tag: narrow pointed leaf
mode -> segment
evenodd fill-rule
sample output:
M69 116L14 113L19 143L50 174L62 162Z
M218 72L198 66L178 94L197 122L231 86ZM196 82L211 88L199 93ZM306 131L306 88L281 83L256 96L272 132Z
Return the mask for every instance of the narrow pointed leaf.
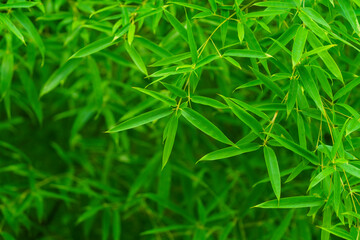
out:
M173 112L171 108L167 107L163 107L165 108L161 108L147 112L135 117L128 120L114 127L107 131L109 133L113 133L122 131L137 127L151 122L167 116L171 114Z
M289 140L282 137L277 136L273 134L269 133L270 136L272 137L284 147L305 158L309 161L315 165L319 165L319 161L316 155L306 149L303 148L297 144L292 141Z
M173 114L170 119L168 125L168 126L164 148L162 160L162 169L164 168L167 163L171 153L175 140L178 124L178 116L175 114Z
M175 100L167 96L157 92L150 90L134 87L133 88L135 89L150 96L159 100L171 106L176 106L176 104L177 104Z
M323 205L324 201L323 199L317 197L311 196L299 196L295 197L292 197L282 198L279 200L273 200L262 203L255 206L255 207L262 208L300 208L315 207Z
M260 145L259 144L251 143L247 143L245 144L237 145L238 147L233 146L217 150L209 153L202 157L198 162L201 161L211 161L223 159L232 157L240 155L244 153L255 151L259 149Z
M264 153L265 161L269 176L272 187L275 194L275 195L279 201L280 200L281 188L281 178L277 158L273 149L267 146L264 146Z
M188 108L183 108L182 111L182 116L189 122L197 128L206 134L215 139L221 142L231 145L233 145L232 141L228 139L220 129L216 127L216 126L203 116L197 112L192 109Z

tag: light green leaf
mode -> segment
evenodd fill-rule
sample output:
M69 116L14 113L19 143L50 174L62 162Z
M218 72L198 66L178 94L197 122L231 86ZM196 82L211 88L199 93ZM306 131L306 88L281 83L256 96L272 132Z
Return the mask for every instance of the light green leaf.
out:
M37 30L34 26L33 24L27 16L23 14L20 10L15 10L17 11L12 12L13 15L21 25L25 28L28 33L30 37L35 43L39 49L40 52L44 62L45 52L45 47L41 37L40 36Z
M141 57L141 56L134 47L135 46L130 46L126 41L125 43L125 48L131 58L140 71L146 75L148 75L148 73L145 65Z
M177 96L182 98L186 98L187 97L187 93L183 90L171 84L163 83L162 83L168 90Z
M281 88L275 83L266 76L255 69L252 69L252 70L257 77L263 82L266 87L267 87L276 94L280 97L283 98L285 97L285 95Z
M320 226L320 228L334 235L343 239L349 240L353 240L354 238L345 230L339 227L334 227L336 226L329 228L325 228Z
M5 25L6 25L9 30L26 45L25 40L22 34L19 30L8 17L6 14L2 13L0 13L0 22L1 22Z
M325 112L319 91L315 82L311 75L308 71L308 69L303 66L299 66L298 69L303 85L303 86L305 90L310 96L315 103L318 109L322 112Z
M349 0L338 0L340 6L344 14L346 19L347 19L358 36L360 36L360 26L358 21L357 16L354 10L351 5L351 1Z
M315 34L322 39L330 43L331 42L328 37L327 35L327 31L323 29L307 15L307 13L303 11L300 11L299 14L299 16L305 25Z
M327 167L314 177L311 181L309 186L308 191L319 183L334 172L336 170L332 167Z
M192 57L192 62L195 63L196 63L198 57L197 48L193 33L192 28L192 24L190 20L186 14L187 35L188 37L188 42L190 49L190 50Z
M171 154L175 139L178 125L178 116L175 114L173 114L170 119L168 123L167 130L166 139L164 147L163 155L162 160L162 169L164 168L167 163L169 158Z
M109 133L113 133L122 131L137 127L151 122L167 116L171 114L173 111L172 109L168 107L163 107L165 108L161 108L153 110L149 112L144 113L140 115L130 119L120 124L115 126L106 132Z
M83 59L70 59L63 65L54 72L46 82L42 88L40 95L41 96L42 96L53 90L55 88L71 74L79 65L82 60Z
M316 155L308 150L303 148L297 144L292 141L289 140L282 137L280 137L270 133L267 133L272 137L284 147L305 158L315 165L319 165L319 161Z
M116 42L111 41L114 39L111 37L106 37L91 43L82 48L75 53L70 57L70 59L75 58L81 58L92 54L98 52L115 44Z
M262 203L255 206L255 207L262 208L300 208L315 207L320 206L324 204L324 200L320 198L312 196L297 196L295 197L282 198L279 200L273 200Z
M323 51L318 53L319 56L330 71L336 78L343 82L343 78L341 72L339 68L334 60L328 52L329 51ZM315 49L323 46L321 42L313 34L309 33L308 37L308 41L313 48Z
M261 2L258 2L254 3L254 5L263 7L276 8L285 8L287 9L296 8L296 5L292 2L288 1L290 2L271 1L265 1Z
M197 95L193 96L192 95L191 100L192 102L200 104L209 106L215 108L219 109L223 109L228 108L226 105L212 98L205 97L201 96L195 96Z
M262 126L253 116L248 113L243 109L232 101L227 98L224 97L224 99L227 103L230 108L235 115L243 122L255 132L258 136L262 137L262 132L264 131Z
M162 59L156 62L149 66L154 67L163 66L172 64L185 60L189 58L191 58L191 53L183 53L181 54L180 54L172 56L165 58Z
M255 151L259 149L261 145L254 143L247 143L245 144L237 145L237 147L232 146L217 150L209 153L202 157L198 162L201 161L211 161L228 158L240 155L244 153Z
M132 45L132 41L133 43L136 27L137 26L133 23L131 24L130 25L128 31L128 44L131 45Z
M41 3L38 2L19 2L15 3L5 3L7 4L0 3L0 10L18 8L30 8L39 4Z
M220 129L219 130L216 126L203 116L197 112L192 109L188 108L183 108L182 111L182 116L189 122L197 128L206 134L215 139L221 142L231 145L233 145L232 141L227 138Z
M277 158L273 149L267 146L264 146L264 157L270 180L274 193L278 200L280 200L281 188L281 178Z
M176 17L174 17L171 13L166 10L164 12L166 16L170 23L174 28L187 43L188 40L187 31L184 27L179 21Z
M358 77L354 79L348 83L342 88L336 92L334 96L334 100L336 100L340 98L348 93L353 89L360 84L360 77Z
M307 29L303 27L299 27L297 32L295 36L292 52L292 59L293 67L297 65L300 61L305 45L308 33L308 31Z
M230 49L232 50L228 50L222 55L225 56L236 57L253 58L267 58L272 57L272 56L266 53L264 53L260 51L245 49Z
M340 166L346 173L347 173L357 178L360 178L360 169L348 163L341 163L336 165Z
M163 102L171 106L176 106L177 104L175 100L167 96L157 92L150 90L134 87L133 88L135 89L146 94Z

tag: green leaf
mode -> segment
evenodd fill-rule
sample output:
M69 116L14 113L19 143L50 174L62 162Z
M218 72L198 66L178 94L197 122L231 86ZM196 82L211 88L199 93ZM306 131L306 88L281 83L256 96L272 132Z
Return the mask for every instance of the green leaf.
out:
M125 44L125 48L131 58L140 71L146 75L148 75L148 73L145 65L140 55L134 47L135 46L130 46L126 41Z
M178 116L175 114L173 114L170 119L168 123L166 138L163 154L162 161L162 169L164 168L167 163L169 158L171 154L175 139L178 125Z
M273 1L267 1L265 2L258 2L254 3L254 5L263 7L276 8L285 8L287 9L296 8L296 6L293 2L289 2Z
M41 37L40 36L37 30L34 26L33 24L27 16L23 14L20 10L15 10L17 11L12 12L13 15L20 24L25 28L28 33L30 37L35 43L39 49L40 52L44 62L45 52L45 47Z
M303 27L299 27L295 37L293 46L292 55L292 61L293 67L299 64L305 45L308 33L308 31L307 29Z
M232 146L217 150L209 153L202 157L198 162L203 161L211 161L223 159L232 157L240 155L244 153L251 152L258 150L260 147L260 145L255 143L244 143L246 144L237 145L237 147Z
M322 229L334 235L343 239L349 240L353 240L354 238L345 230L341 228L337 227L333 226L335 227L328 228L320 227Z
M289 91L288 92L288 96L286 104L287 115L289 115L292 110L293 109L297 98L298 86L298 80L294 78L293 77L290 81Z
M238 36L240 43L241 44L242 44L244 37L244 24L242 22L238 22L237 25L237 30Z
M169 0L168 4L174 4L185 7L192 9L194 9L205 12L210 12L210 10L204 7L197 5L189 3L184 2L170 1Z
M46 82L42 88L40 95L41 96L42 96L48 93L58 86L61 82L65 81L65 80L79 65L82 60L83 59L70 59L63 65L54 72Z
M206 65L210 63L215 60L219 59L221 57L218 55L209 55L203 58L199 61L196 63L195 68L196 69L197 69Z
M329 51L323 51L318 53L319 56L330 71L336 78L343 82L343 78L341 72L339 68L334 60L328 52ZM309 33L308 36L308 41L313 48L315 49L323 46L322 44L313 34Z
M265 161L269 176L272 187L275 194L275 195L279 201L280 200L281 188L281 178L277 158L273 149L267 146L264 146L264 153Z
M171 114L173 111L172 109L168 107L163 107L165 108L161 108L153 110L149 112L144 113L140 115L130 119L120 124L115 126L106 132L109 133L113 133L122 131L137 127L151 122L167 116Z
M191 101L195 103L204 105L219 109L223 109L228 108L226 105L214 99L206 97L200 96L198 96L194 95L196 96L191 96Z
M11 9L16 8L30 8L39 4L41 3L37 2L18 2L16 3L5 3L7 4L0 3L0 10L4 10L5 8L5 10L11 8Z
M14 68L14 56L12 52L6 52L3 57L2 59L0 71L0 99L2 99L7 95L9 90L10 90L11 84L13 78Z
M245 49L230 49L232 50L228 50L222 55L225 56L236 57L253 58L267 58L272 57L272 56L266 53L264 53L260 51Z
M76 222L76 224L78 224L82 222L96 214L105 207L101 205L99 206L93 206L91 207L81 215L78 218Z
M323 25L327 29L331 29L329 24L325 21L321 15L312 8L308 7L304 7L306 8L302 8L302 12L303 11L313 20L319 24Z
M342 88L337 91L334 96L334 100L336 100L340 98L348 93L353 89L360 84L360 77L358 77L354 79L348 83Z
M340 6L343 12L345 17L349 22L354 30L359 37L360 35L360 26L358 21L357 16L354 10L351 6L351 1L349 0L338 0Z
M146 38L142 36L135 36L135 41L138 42L142 46L146 48L159 56L164 58L169 57L173 56L172 55L169 51L160 46Z
M176 106L177 104L175 100L167 96L157 92L150 90L134 87L133 88L135 89L146 94L163 102L171 106Z
M348 163L339 163L341 164L336 164L340 167L347 173L357 178L360 178L360 169Z
M315 103L318 109L322 112L324 112L325 111L323 105L320 94L319 95L319 90L318 90L314 80L308 70L308 69L303 66L299 66L298 69L305 91L308 93Z
M332 167L327 167L314 177L311 181L309 186L308 191L322 181L327 177L333 173L334 173L335 169Z
M164 83L162 83L168 90L177 96L182 98L186 98L187 97L187 93L183 90L177 87L170 84Z
M323 29L307 15L307 13L303 11L300 11L299 14L299 16L305 25L315 34L322 39L330 43L331 42L328 37L327 35L327 31Z
M317 197L311 196L297 196L295 197L282 198L279 200L273 200L262 203L255 206L255 207L262 208L300 208L315 207L323 205L324 201L323 199Z
M113 240L119 240L121 235L121 224L120 211L118 210L114 211L113 212L113 219L112 223L113 229L112 235L113 233Z
M22 34L19 30L8 17L6 14L0 13L0 22L1 22L5 25L6 25L9 30L26 45L25 40Z
M253 116L248 113L243 109L232 101L227 98L224 97L224 101L225 100L232 111L237 117L249 127L259 136L262 137L262 132L264 131L262 126Z
M195 63L196 63L198 57L197 48L193 33L192 28L192 24L187 15L186 14L186 19L187 31L188 41L190 49L190 50L192 57L192 62Z
M187 43L188 40L187 31L184 27L179 21L176 17L174 17L171 13L166 10L164 12L166 16L170 23L174 28Z
M316 155L306 149L303 148L297 144L289 140L282 137L280 137L270 133L267 134L270 135L272 137L284 147L305 158L309 161L315 165L319 165L319 161Z
M229 99L231 100L240 106L251 112L260 117L266 120L269 120L269 118L266 114L261 111L256 107L254 107L244 102L237 99L231 98Z
M130 25L128 31L128 44L131 45L132 45L132 41L133 43L136 27L137 26L133 23L131 24Z
M215 13L217 10L217 5L215 0L208 0L209 3L213 12Z
M220 129L219 130L216 126L203 116L197 112L192 109L188 108L183 108L181 112L182 112L182 116L189 122L197 128L206 134L215 139L221 142L231 145L233 145L232 141L227 138Z
M274 16L286 13L288 11L282 10L269 10L267 11L262 11L252 12L244 15L245 18L254 18L270 16Z
M285 96L285 95L281 88L275 83L266 76L255 69L252 69L252 70L257 77L263 82L266 87L267 87L272 91L278 95L279 97L284 98Z
M98 52L115 44L117 42L113 42L113 37L105 37L107 38L103 38L89 44L79 50L70 57L70 59L75 58L80 58L88 56L94 53Z
M180 54L172 56L165 58L162 59L156 62L149 66L154 67L163 66L172 64L185 60L189 58L191 58L191 53L183 53L181 54Z

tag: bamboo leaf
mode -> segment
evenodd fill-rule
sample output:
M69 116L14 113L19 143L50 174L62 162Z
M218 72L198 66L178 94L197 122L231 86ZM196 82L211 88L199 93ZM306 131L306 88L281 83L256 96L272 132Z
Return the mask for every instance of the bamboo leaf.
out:
M107 133L113 133L122 131L137 127L151 122L167 116L171 114L173 110L168 107L163 107L165 108L161 108L153 110L149 112L144 113L140 115L130 119L118 125L114 126L114 127L107 131Z
M315 207L320 206L324 204L324 200L320 198L312 196L297 196L295 197L282 198L279 200L273 200L262 203L255 206L255 207L262 208L300 208Z
M233 145L232 141L227 138L222 132L221 130L216 127L216 126L203 116L197 112L189 108L183 108L181 112L183 117L194 126L206 134L215 139L221 142L231 145Z
M232 157L240 155L244 153L251 152L258 150L261 147L257 144L253 143L247 143L245 144L237 145L237 147L232 146L214 151L207 154L197 161L211 161L223 159Z
M175 114L173 114L170 119L168 125L168 126L164 148L162 160L162 169L164 168L167 163L172 151L172 150L175 140L178 124L178 116Z
M177 104L175 100L167 96L157 92L150 90L134 87L133 88L135 89L150 96L163 102L168 105L172 106L176 106Z
M252 58L267 58L271 57L271 55L258 51L254 50L242 49L232 49L226 51L223 56L237 57Z
M293 43L292 59L293 67L297 65L299 63L303 53L307 37L308 31L307 29L303 27L299 27L295 37L294 44Z
M279 201L280 200L281 188L281 178L277 158L273 149L267 146L264 146L264 153L265 161L269 176L272 187L275 194L275 195Z
M63 65L54 72L46 82L42 88L40 95L41 96L42 96L48 93L58 86L60 82L65 81L66 78L78 67L82 60L83 59L70 59Z
M284 147L305 158L309 161L315 165L319 165L319 161L315 154L314 154L306 149L303 148L297 144L289 140L275 135L270 133L267 133L272 137Z
M140 71L146 75L148 75L148 73L145 65L140 55L134 47L135 46L131 46L127 44L129 43L125 43L125 46L126 50L133 61Z

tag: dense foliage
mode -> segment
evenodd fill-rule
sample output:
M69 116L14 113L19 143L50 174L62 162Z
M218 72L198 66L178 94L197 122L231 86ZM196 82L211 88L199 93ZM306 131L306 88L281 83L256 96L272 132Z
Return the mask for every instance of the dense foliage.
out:
M359 0L301 0L275 1L239 0L138 0L128 1L104 0L100 1L72 0L7 0L0 3L0 217L0 234L5 240L20 239L221 239L343 239L354 240L360 238L360 168L359 155L360 103L358 95L360 50Z

